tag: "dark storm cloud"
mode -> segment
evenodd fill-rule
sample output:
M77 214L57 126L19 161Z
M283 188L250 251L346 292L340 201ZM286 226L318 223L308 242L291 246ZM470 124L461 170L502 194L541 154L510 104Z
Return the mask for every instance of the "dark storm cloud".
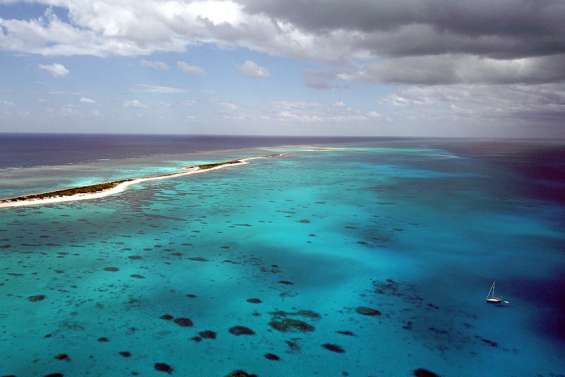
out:
M454 51L458 42L466 42L470 50L461 52L470 52L495 53L502 47L509 56L515 48L517 55L526 56L535 56L565 52L565 0L483 0L463 1L441 0L357 0L353 1L333 0L300 0L292 1L270 0L243 0L247 12L265 14L276 20L284 20L304 30L319 33L326 33L337 30L356 31L376 35L375 48L387 49L380 46L382 41L377 37L384 32L394 35L402 33L404 29L412 28L413 32L425 31L424 37L429 39L435 37L437 41L426 41L416 37L416 42L424 42L424 46L431 46L430 51L415 51L420 54L437 53L443 48ZM402 49L387 48L391 53L402 54ZM409 36L410 31L404 31Z
M464 83L537 83L556 82L565 80L565 0L484 0L462 1L440 0L386 0L382 1L366 0L347 1L337 0L300 0L291 2L279 0L245 0L246 12L265 15L278 22L287 22L304 31L322 38L345 34L351 36L349 50L364 53L376 58L356 74L350 74L350 78L381 82L429 84ZM315 82L319 88L329 84Z
M292 1L272 0L242 0L248 12L263 13L278 19L284 19L305 29L324 31L337 29L360 30L368 32L379 30L390 30L403 25L418 24L431 24L442 30L467 34L503 34L546 34L563 28L561 18L565 12L565 4L560 0L475 0L471 1L435 0L352 0L348 1L338 0L296 0Z

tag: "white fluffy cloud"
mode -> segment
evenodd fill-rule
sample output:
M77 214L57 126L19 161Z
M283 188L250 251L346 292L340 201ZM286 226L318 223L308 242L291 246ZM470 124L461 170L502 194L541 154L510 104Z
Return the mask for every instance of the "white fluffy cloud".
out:
M97 102L96 101L90 98L86 97L81 97L80 100L81 103L93 104Z
M67 22L49 10L41 17L29 19L5 19L0 17L0 49L51 56L67 55L122 56L141 56L159 52L180 52L193 45L208 43L231 47L242 47L273 54L328 59L351 55L350 51L336 50L333 42L301 30L290 23L273 19L267 15L246 13L242 3L229 0L224 1L132 0L31 0L47 6L56 6L69 13Z
M266 78L270 76L270 72L265 68L250 60L247 60L241 64L240 68L240 72L245 75L261 79Z
M205 74L205 70L202 68L198 66L187 63L182 61L178 61L177 64L177 68L183 72L184 73L191 76L201 76Z
M147 108L147 105L136 99L132 99L134 100L129 100L124 102L124 107L129 108L136 108L140 109Z
M38 68L47 72L54 77L63 77L68 75L69 71L64 65L56 63L52 63L54 64L42 64L38 65Z

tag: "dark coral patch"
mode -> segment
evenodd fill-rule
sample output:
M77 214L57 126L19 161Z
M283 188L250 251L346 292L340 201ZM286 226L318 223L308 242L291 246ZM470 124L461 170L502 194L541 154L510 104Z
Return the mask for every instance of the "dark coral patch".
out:
M326 343L322 345L322 347L332 352L339 353L344 353L345 351L341 346L334 344L330 343Z
M274 317L280 318L290 316L299 316L314 319L320 319L321 315L318 313L312 310L300 310L293 312L288 312L280 310L279 310L269 313Z
M188 259L192 260L193 261L207 262L209 260L203 257L198 256L196 257L189 257Z
M131 353L128 351L120 351L119 354L123 357L127 358L131 357Z
M61 354L57 354L54 358L57 360L64 361L70 361L70 357L66 354L62 353Z
M47 296L41 294L39 295L29 296L28 299L31 302L36 302L43 301L46 297Z
M367 307L361 306L358 307L354 310L359 314L367 316L380 316L381 314L381 312L379 310Z
M109 272L115 272L119 271L119 268L115 267L106 267L102 270Z
M45 377L63 377L65 376L61 373L53 373L49 374L44 376Z
M138 279L144 279L146 278L142 275L138 274L131 274L130 277Z
M109 339L106 337L101 337L97 339L97 341L102 343L109 342Z
M229 329L229 332L234 335L238 336L243 335L255 335L255 332L251 329L247 327L238 325L239 326L234 326Z
M498 347L498 343L495 341L488 339L480 337L478 338L484 343L492 347Z
M216 339L217 336L216 332L210 330L207 330L199 332L199 334L202 338L209 339Z
M192 327L193 325L193 321L188 318L182 317L180 317L173 320L178 325L182 327Z
M285 342L291 352L299 352L301 348L299 342L298 344L298 340L301 338L293 338L295 339L287 340Z
M273 361L279 361L280 359L280 357L272 353L267 353L263 356L267 359Z
M195 336L190 339L196 342L201 342L202 340L203 339L199 336Z
M256 298L250 298L246 300L249 303L255 304L259 304L263 302L260 299Z
M172 320L174 317L171 315L169 314L165 314L161 316L160 319L167 320Z
M278 282L279 284L288 285L294 285L294 283L290 281L286 280L282 280Z
M413 371L414 376L419 377L439 377L439 375L435 373L430 371L423 368L420 368Z
M285 318L283 319L275 319L268 323L273 328L278 331L285 332L291 331L302 332L312 332L316 329L311 325L303 321L289 318Z
M316 319L320 319L321 317L322 316L318 313L314 311L310 310L298 310L297 312L293 313L288 313L286 314L292 315L296 315L309 318Z
M337 334L348 336L355 336L355 335L352 331L346 330L339 330L341 331L336 331Z
M161 372L169 373L169 374L173 372L174 370L174 368L167 364L162 362L159 362L154 364L154 369Z
M257 377L257 375L248 373L242 370L236 370L227 375L226 377Z

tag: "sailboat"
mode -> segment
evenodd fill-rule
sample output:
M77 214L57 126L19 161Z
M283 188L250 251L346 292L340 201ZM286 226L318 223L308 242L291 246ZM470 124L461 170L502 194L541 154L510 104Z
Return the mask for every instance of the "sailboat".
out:
M505 300L500 296L495 296L495 281L493 281L486 297L486 302L490 304L500 305L505 304L509 304L509 301Z

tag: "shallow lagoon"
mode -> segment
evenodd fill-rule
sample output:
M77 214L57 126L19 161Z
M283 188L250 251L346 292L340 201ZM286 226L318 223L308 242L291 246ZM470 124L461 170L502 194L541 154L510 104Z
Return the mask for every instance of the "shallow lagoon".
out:
M0 375L41 376L56 373L72 376L166 375L154 367L161 362L173 368L173 376L225 376L238 369L260 376L412 376L419 367L444 376L561 376L565 368L565 329L562 322L565 263L564 204L558 192L565 178L561 146L511 144L502 148L495 144L411 140L376 144L336 145L334 150L294 147L231 151L91 164L88 172L60 170L67 183L130 176L137 168L156 173L194 162L215 161L288 151L288 157L253 161L248 165L192 176L143 184L114 197L66 204L0 211ZM490 282L496 278L499 291L513 302L504 309L483 304ZM15 187L25 191L44 187L36 183ZM358 307L377 309L370 316ZM253 331L236 331L233 326L242 326ZM31 176L24 168L19 177ZM50 184L58 175L49 174Z

